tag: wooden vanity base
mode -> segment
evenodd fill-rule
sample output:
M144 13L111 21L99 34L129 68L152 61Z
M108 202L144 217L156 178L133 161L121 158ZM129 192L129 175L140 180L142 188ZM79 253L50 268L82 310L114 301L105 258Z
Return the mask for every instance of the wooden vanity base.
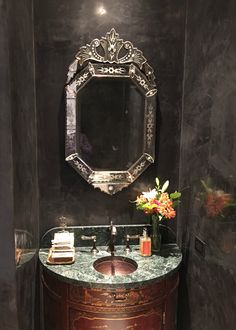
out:
M172 330L176 329L176 312L178 277L178 272L171 277L163 279L163 281L145 286L140 288L124 289L106 289L86 288L75 285L65 283L53 277L47 272L43 270L42 275L43 291L45 330L88 330L92 329L119 330Z

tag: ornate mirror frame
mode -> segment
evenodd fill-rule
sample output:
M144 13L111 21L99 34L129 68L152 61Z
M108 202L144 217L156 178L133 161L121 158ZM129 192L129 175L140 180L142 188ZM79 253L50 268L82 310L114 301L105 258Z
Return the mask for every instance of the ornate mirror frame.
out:
M80 48L75 57L76 58L69 67L68 76L66 87L66 127L65 150L65 158L69 163L86 181L102 191L111 195L121 190L131 184L150 164L154 162L155 152L156 103L156 92L155 77L152 69L141 51L134 47L131 42L119 38L119 34L113 29L100 39L95 39L89 44ZM121 171L105 170L97 171L90 167L82 157L79 152L80 131L78 125L77 103L80 91L93 77L100 77L104 79L107 77L120 78L124 77L130 79L138 88L145 98L144 115L144 131L142 153L128 170Z

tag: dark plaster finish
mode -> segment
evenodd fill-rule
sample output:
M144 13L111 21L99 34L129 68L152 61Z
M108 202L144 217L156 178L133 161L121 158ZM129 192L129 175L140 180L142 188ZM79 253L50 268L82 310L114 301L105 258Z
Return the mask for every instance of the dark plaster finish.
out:
M236 236L235 207L223 210L221 214L212 216L206 206L206 199L207 193L200 181L211 179L210 189L221 194L229 194L235 198L236 189L235 182L236 141L235 128L236 123L235 108L236 103L235 84L235 53L233 49L233 20L235 20L235 1L207 1L189 2L187 11L186 44L182 122L181 150L180 159L180 190L184 191L178 221L178 242L183 245L184 257L184 265L180 289L180 297L179 330L207 329L206 330L234 329L236 322L235 310L236 306L236 269L235 265L236 249ZM197 235L205 244L205 257L201 256L195 249L195 239Z
M15 257L14 238L13 215L13 179L12 174L13 170L12 147L11 122L10 82L9 69L9 62L8 27L8 9L5 1L0 0L0 77L1 75L0 84L0 155L1 153L0 162L0 241L1 260L0 271L0 310L1 328L12 330L17 329L17 319L16 298L15 294L16 290L15 277Z
M1 255L1 269L0 273L1 283L1 329L18 329L23 330L34 329L34 317L36 261L35 253L38 243L38 205L36 151L36 119L34 78L33 13L32 1L26 0L15 3L11 1L0 1L1 15L1 51L0 55L1 93L1 125L0 129L1 139L1 160L0 164L1 188L0 192L1 200L1 224L0 237L1 251L5 251ZM18 267L15 263L15 248L22 248L22 257Z
M169 177L174 190L178 185L178 165L180 117L184 44L185 2L162 1L102 1L106 12L103 16L97 12L102 3L93 0L65 2L61 0L44 2L36 0L35 6L36 73L38 121L38 158L40 201L40 227L41 236L48 228L58 225L58 218L63 215L69 218L69 225L94 224L108 224L111 218L117 223L141 223L145 221L145 215L136 211L134 205L128 201L134 200L139 193L154 185L154 179L157 175L163 180ZM159 106L157 115L158 121L157 147L155 164L150 166L140 178L127 189L112 196L108 196L87 184L64 160L64 129L65 117L64 87L68 67L79 48L93 39L105 35L113 26L124 40L129 40L137 47L143 51L150 64L154 69L157 77Z
M12 6L11 11L11 24L9 28L9 32L10 36L9 41L11 50L10 54L11 94L12 116L12 133L13 155L14 171L13 169L14 183L14 213L15 229L17 229L16 236L19 236L25 232L25 237L21 241L21 248L26 249L36 249L38 243L37 239L38 235L38 198L37 165L37 155L36 142L37 138L36 125L35 88L34 63L33 14L32 0L25 0Z
M14 217L15 237L16 247L23 250L22 260L16 270L16 290L18 317L18 329L34 329L35 287L36 265L37 258L32 254L35 254L38 246L38 193L37 170L37 149L36 142L37 138L36 123L35 91L34 58L34 37L33 14L33 3L29 0L25 0L16 3L14 2L9 3L11 22L9 26L10 67L11 83L12 138L13 154L13 175L14 197Z

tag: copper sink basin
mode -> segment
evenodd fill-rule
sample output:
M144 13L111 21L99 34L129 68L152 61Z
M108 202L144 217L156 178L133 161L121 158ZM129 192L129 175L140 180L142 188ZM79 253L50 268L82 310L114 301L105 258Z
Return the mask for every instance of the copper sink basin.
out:
M95 270L105 275L118 276L122 276L127 275L132 273L136 270L138 266L136 262L131 259L125 257L115 256L107 256L109 257L104 257L99 259L94 262L93 266Z

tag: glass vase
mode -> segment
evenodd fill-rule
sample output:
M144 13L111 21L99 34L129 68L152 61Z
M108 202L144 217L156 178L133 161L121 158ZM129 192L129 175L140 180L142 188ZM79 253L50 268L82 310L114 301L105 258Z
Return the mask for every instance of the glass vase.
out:
M151 241L151 248L152 254L159 254L161 247L161 237L159 225L159 219L157 215L151 215L150 223L151 225L151 235L150 233Z

